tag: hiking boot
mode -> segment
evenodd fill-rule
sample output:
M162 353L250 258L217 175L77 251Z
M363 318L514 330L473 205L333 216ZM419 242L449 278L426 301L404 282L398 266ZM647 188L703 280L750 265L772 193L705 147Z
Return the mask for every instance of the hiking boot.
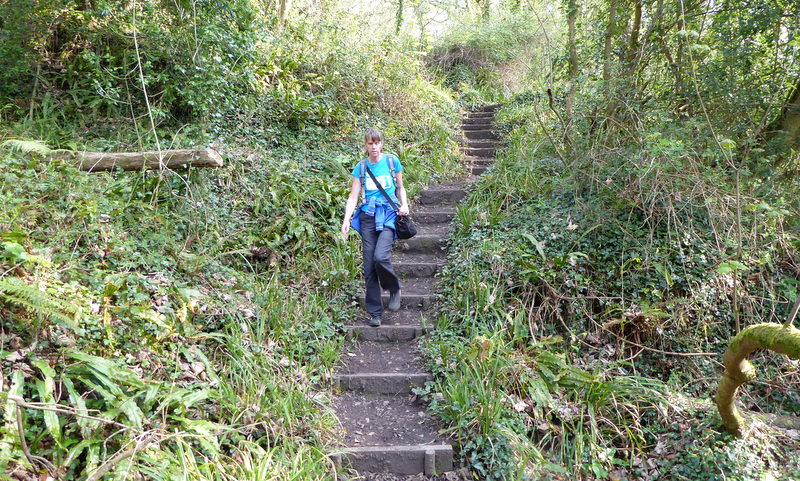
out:
M400 309L401 301L401 292L399 288L398 290L390 294L388 305L388 310L392 311L396 311Z
M381 317L379 316L373 316L367 321L368 326L373 327L379 327L381 324Z

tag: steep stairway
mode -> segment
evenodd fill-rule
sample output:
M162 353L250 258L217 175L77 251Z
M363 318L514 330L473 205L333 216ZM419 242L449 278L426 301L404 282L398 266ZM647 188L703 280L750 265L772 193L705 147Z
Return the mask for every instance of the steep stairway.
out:
M435 276L445 261L444 240L455 211L455 204L465 196L465 188L471 177L462 181L428 186L421 194L412 212L419 233L410 240L398 240L393 257L393 265L402 279L402 303L398 312L385 311L381 327L366 326L366 313L347 327L348 344L335 378L334 410L341 424L341 436L344 446L333 453L332 458L337 465L346 466L360 473L391 473L399 475L413 475L422 473L428 476L454 470L454 455L450 441L439 433L439 425L416 400L411 391L432 378L419 361L418 338L433 327L425 316L434 303ZM489 106L469 113L462 121L464 136L464 150L472 175L479 175L491 164L498 140L491 127L496 106ZM363 307L363 292L357 297ZM384 305L388 304L388 295L384 295Z

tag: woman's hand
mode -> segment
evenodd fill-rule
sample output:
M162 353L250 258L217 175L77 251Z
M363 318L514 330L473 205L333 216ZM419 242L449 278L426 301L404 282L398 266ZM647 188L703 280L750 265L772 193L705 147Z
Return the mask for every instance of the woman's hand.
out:
M348 238L349 231L351 227L350 222L345 219L346 220L342 223L341 230L342 237L345 242Z
M410 211L409 210L409 206L406 204L404 204L400 206L398 210L398 215L402 216L406 216L409 215Z

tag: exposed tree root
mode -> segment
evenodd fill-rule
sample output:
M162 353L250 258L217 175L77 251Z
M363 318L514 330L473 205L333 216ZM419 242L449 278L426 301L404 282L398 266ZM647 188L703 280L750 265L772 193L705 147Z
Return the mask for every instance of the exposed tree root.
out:
M756 375L754 366L747 360L748 356L757 349L768 349L778 353L786 355L793 359L800 359L800 331L789 324L762 323L746 328L733 339L724 355L723 360L726 370L720 382L716 397L716 402L719 413L726 428L733 436L741 437L743 433L745 422L735 404L736 395L740 386L746 382L754 380Z

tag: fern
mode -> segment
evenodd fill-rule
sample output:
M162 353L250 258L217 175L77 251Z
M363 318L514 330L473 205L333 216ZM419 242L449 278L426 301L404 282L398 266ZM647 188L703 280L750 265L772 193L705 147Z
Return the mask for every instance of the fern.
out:
M43 319L52 318L62 322L68 325L73 329L77 328L74 318L75 309L66 302L36 288L28 285L24 283L17 278L7 278L0 278L0 298L25 310L34 313Z
M45 155L51 153L52 151L47 145L39 141L32 140L10 139L0 143L0 147L8 149L12 152L26 154L36 154Z

